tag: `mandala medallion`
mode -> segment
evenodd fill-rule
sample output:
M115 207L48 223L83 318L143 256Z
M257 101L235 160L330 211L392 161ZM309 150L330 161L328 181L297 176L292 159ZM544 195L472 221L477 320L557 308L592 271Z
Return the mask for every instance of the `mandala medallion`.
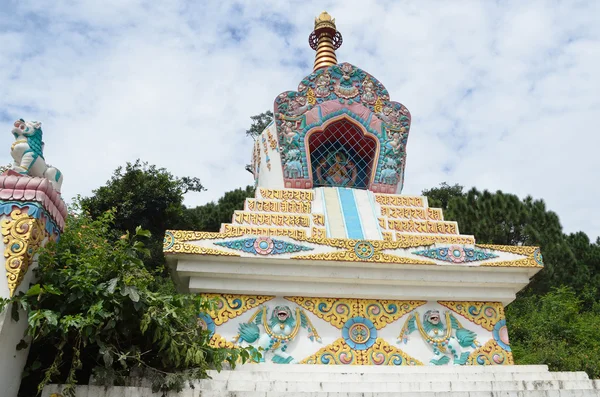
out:
M355 245L354 249L355 253L359 259L365 259L363 260L369 259L374 255L375 251L375 250L374 246L370 243L366 241L360 241L355 244Z
M175 242L175 238L172 232L167 231L165 234L165 236L163 242L163 249L166 250L170 249L174 244Z
M374 344L377 338L377 331L373 323L369 320L363 317L352 317L344 325L342 329L342 335L345 341L352 349L359 350L366 350Z
M258 254L263 255L267 255L271 253L273 251L274 243L272 239L268 237L257 237L254 243L254 248Z

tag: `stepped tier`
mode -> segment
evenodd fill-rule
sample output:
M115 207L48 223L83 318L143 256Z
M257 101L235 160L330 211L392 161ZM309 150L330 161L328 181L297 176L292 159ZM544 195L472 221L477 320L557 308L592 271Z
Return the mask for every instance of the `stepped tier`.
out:
M375 365L480 365L513 364L503 308L543 265L537 247L517 247L476 244L474 237L460 234L456 222L444 221L442 210L428 207L427 198L375 193L367 190L323 187L310 190L258 188L255 198L247 199L243 210L235 212L231 223L222 225L221 233L167 231L164 246L167 261L181 290L204 294L218 301L218 310L200 315L199 323L212 334L211 343L215 346L251 345L263 349L263 362L280 363Z
M477 367L362 367L328 366L316 367L304 366L244 365L233 371L208 371L211 378L195 382L194 389L188 388L181 392L177 397L360 397L397 396L436 397L583 397L600 396L600 382L589 380L585 372L549 372L546 366ZM160 396L152 393L149 387L143 379L129 387L117 387L77 386L77 397ZM52 393L61 391L59 385L49 385L44 390L41 397L50 397Z

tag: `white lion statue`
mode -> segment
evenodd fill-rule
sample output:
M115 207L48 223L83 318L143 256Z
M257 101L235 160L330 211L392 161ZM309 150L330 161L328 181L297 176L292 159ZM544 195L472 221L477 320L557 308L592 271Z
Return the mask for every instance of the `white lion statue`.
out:
M63 179L62 173L56 168L48 165L45 160L43 154L44 145L42 138L41 122L33 121L30 122L20 119L15 122L12 130L15 140L11 148L11 156L15 159L11 169L23 175L28 175L36 177L43 177L48 179L56 191L60 193Z

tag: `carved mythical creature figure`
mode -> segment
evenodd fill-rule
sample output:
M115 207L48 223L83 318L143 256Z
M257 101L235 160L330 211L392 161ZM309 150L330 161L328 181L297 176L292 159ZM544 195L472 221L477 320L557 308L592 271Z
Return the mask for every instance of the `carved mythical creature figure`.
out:
M11 155L15 161L11 169L23 175L28 175L36 177L43 177L49 180L56 191L60 192L63 178L62 173L56 168L48 165L45 161L43 154L44 144L42 140L42 136L41 123L36 121L27 122L22 119L15 121L12 131L15 141L11 148Z
M354 84L352 77L355 73L355 69L349 63L344 63L340 68L334 67L335 69L339 69L339 72L341 72L342 76L337 84L335 88L335 93L340 97L348 99L353 98L359 94L359 90Z
M475 348L480 346L476 338L476 333L462 327L458 320L448 311L445 311L446 325L442 322L439 310L428 310L423 316L422 324L417 311L408 318L403 328L398 340L407 343L408 339L408 335L418 329L423 339L433 351L434 355L429 362L434 365L443 365L449 363L452 357L454 365L464 365L466 362L471 351L463 349L470 347Z
M287 306L277 306L273 309L270 319L267 319L267 307L263 305L252 317L249 322L240 324L238 328L239 333L234 342L243 341L257 348L263 348L261 362L264 362L266 355L272 353L271 361L275 363L288 364L297 362L290 354L286 353L290 342L294 340L301 328L305 328L309 332L308 337L311 341L316 341L320 343L321 339L306 314L300 308L296 308L296 317L294 317L291 309ZM261 332L260 327L264 330Z

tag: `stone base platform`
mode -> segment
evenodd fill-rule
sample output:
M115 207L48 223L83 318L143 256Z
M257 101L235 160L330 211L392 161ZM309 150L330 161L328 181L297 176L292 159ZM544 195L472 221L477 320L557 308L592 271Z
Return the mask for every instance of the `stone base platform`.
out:
M211 379L198 381L194 389L189 388L178 394L170 392L169 396L188 397L374 397L378 396L457 397L537 397L600 396L600 380L590 380L585 372L549 372L547 366L484 366L406 367L295 365L265 365L242 365L234 371L210 372ZM135 397L158 396L145 387L118 387L78 386L77 397ZM49 397L60 390L58 385L50 385L43 390L42 397Z

